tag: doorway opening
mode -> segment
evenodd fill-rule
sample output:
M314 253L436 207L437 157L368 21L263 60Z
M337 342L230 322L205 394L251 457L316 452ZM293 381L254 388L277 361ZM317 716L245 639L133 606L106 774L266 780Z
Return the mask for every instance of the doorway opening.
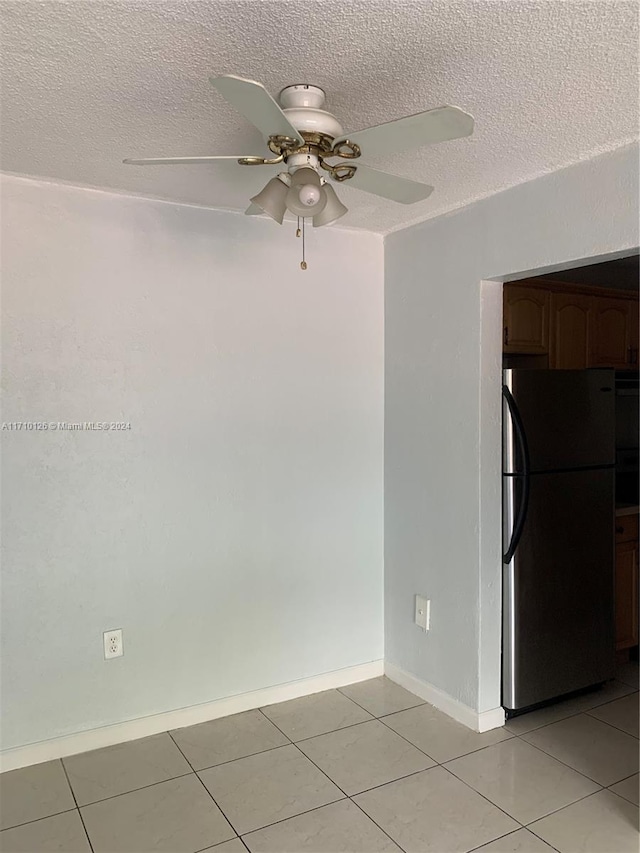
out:
M523 713L582 691L612 683L617 667L638 668L638 384L639 338L638 305L639 255L627 257L516 280L504 285L502 338L503 430L502 465L503 499L502 704L508 715ZM609 701L606 686L601 701Z

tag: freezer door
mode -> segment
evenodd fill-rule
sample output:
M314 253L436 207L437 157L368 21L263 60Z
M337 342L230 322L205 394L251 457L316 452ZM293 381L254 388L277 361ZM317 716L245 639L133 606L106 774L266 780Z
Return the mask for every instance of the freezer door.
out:
M536 472L611 465L615 464L615 390L613 369L575 371L510 369L503 372L503 382L510 390L522 422L529 452L531 472ZM521 472L522 459L506 426L503 444L504 472Z
M614 473L612 469L531 475L528 512L519 544L514 557L504 568L503 591L503 704L507 709L517 710L607 680L613 676L614 660L613 592L614 584Z

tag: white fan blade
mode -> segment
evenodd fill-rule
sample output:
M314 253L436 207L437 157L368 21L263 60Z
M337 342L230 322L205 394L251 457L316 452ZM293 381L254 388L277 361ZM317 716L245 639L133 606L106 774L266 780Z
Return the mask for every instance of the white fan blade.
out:
M355 174L344 184L404 204L412 204L425 199L431 194L434 188L431 186L376 170L358 163Z
M165 158L150 158L136 159L128 158L123 160L123 164L140 165L157 165L180 164L201 164L219 161L227 161L231 160L236 161L241 158L250 156L248 155L224 155L222 156L181 157Z
M304 140L296 130L278 104L260 83L232 75L210 77L210 82L214 85L227 101L231 104L260 131L266 137L274 135L286 136L297 140L300 144L304 144Z
M397 153L440 142L467 136L473 133L474 121L472 116L453 106L445 106L351 133L334 140L334 146L338 146L340 142L348 140L359 145L364 156Z
M264 210L257 205L253 201L245 211L245 215L251 216L263 214Z

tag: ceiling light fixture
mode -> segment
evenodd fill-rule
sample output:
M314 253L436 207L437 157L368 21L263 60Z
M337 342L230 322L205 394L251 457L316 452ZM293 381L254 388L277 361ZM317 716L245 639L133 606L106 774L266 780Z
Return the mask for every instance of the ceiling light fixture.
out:
M339 199L332 186L325 182L323 189L326 199L326 204L323 211L313 216L313 227L319 227L329 225L347 213L348 209Z
M252 198L246 215L266 213L281 225L287 210L303 221L297 231L303 242L302 270L307 268L304 259L304 218L311 218L315 227L329 225L348 212L328 182L329 178L338 183L349 181L352 187L401 204L412 204L425 200L433 190L431 186L406 178L377 171L360 162L361 155L391 154L470 135L475 124L471 115L454 106L445 106L407 116L345 135L337 118L324 109L325 93L320 87L308 84L286 86L279 94L280 106L260 83L233 75L210 78L217 91L261 132L272 157L223 155L126 159L125 164L140 165L209 164L215 162L235 162L242 166L276 165L284 162L287 170L269 181L262 191ZM328 162L336 158L345 162L335 164ZM321 178L320 168L328 174Z
M271 179L265 186L260 193L250 199L251 205L259 208L257 211L251 211L251 207L246 211L250 215L254 215L254 213L266 213L278 223L282 224L287 205L286 201L288 194L288 175L283 174Z
M290 187L286 194L286 207L293 215L301 217L312 217L322 212L326 206L327 200L326 194L321 184L320 176L313 168L306 166L297 169L292 175Z
M269 181L262 191L252 198L249 208L244 212L248 215L258 215L265 213L281 225L287 210L298 218L296 235L302 238L303 244L301 269L307 270L305 255L305 218L311 218L315 228L330 224L346 213L347 209L340 201L335 192L317 172L318 159L305 154L304 165L291 165L291 173L282 173Z

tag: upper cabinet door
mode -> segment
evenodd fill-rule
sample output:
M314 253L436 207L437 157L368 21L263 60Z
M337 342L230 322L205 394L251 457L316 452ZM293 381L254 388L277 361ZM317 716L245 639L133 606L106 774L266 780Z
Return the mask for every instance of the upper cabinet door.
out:
M597 367L612 367L621 369L634 367L633 361L631 327L635 317L634 313L635 305L631 300L602 297L598 297L594 299L590 335L590 351L589 366Z
M553 292L551 296L550 313L550 367L557 369L585 369L589 364L589 352L590 320L594 302L593 297L577 293L563 293Z
M505 353L548 354L549 302L549 291L538 288L505 284L503 296L503 348Z

